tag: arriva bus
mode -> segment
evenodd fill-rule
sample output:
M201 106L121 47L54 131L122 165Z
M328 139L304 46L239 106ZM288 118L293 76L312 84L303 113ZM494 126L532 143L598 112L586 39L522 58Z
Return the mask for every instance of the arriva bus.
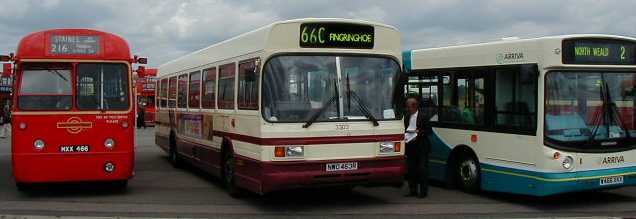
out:
M135 90L137 101L137 110L144 110L144 122L146 126L154 126L155 116L156 111L155 100L156 86L157 82L156 78L158 69L154 68L148 68L143 71L143 74L138 74L138 78L136 80Z
M616 188L636 184L636 92L636 38L604 35L570 35L527 39L506 39L498 42L408 51L404 53L405 69L409 69L406 91L420 94L426 102L422 110L428 114L434 131L430 138L433 145L430 164L431 178L453 183L468 191L484 190L540 196L577 191Z
M208 47L160 66L159 108L157 114L156 143L168 153L172 163L177 166L185 160L223 179L231 195L236 195L243 189L260 194L296 187L333 186L348 188L358 185L401 186L405 169L403 151L403 125L397 104L403 94L398 80L401 70L400 33L393 27L377 23L340 19L300 19L277 22Z
M53 29L29 34L20 41L15 56L3 56L14 63L16 83L12 112L12 161L13 173L18 189L24 189L32 183L91 181L112 181L114 185L125 187L128 179L133 176L134 154L134 119L133 96L131 84L131 64L136 63L146 63L145 58L132 57L127 42L119 36L95 30L81 29Z

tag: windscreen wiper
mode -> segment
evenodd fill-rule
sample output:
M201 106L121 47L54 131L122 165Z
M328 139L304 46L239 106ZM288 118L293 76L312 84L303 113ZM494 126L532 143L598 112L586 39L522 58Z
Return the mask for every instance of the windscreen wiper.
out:
M334 79L334 86L335 92L333 97L329 99L330 100L324 104L318 111L314 113L306 123L301 127L306 128L307 128L311 126L329 107L339 99L339 95L337 87L337 83Z
M52 72L54 73L59 77L63 79L63 80L68 82L68 79L62 75L59 71L55 69L50 69L52 70L48 70L48 72Z
M625 136L627 139L631 139L631 135L630 132L622 121L615 102L612 101L611 95L609 95L609 88L606 83L607 89L606 88L607 96L607 101L609 105L608 106L611 110L611 115L609 115L618 125L619 127L625 131Z
M352 98L358 103L358 106L361 112L371 121L374 126L379 126L378 120L371 114L368 108L368 107L354 91L350 89L349 75L347 73L346 80L347 91L348 101L348 105L350 109L350 102Z
M363 114L365 116L371 121L374 126L379 126L378 120L370 112L367 106L355 92L356 91L349 91L349 93L350 97L354 97L352 98L359 104L357 104L360 110Z
M599 95L600 99L602 102L601 108L600 115L598 115L598 111L594 113L594 119L591 123L595 126L592 129L591 135L588 141L589 144L593 143L595 140L597 132L601 125L601 120L603 122L602 123L606 123L606 113L607 103L605 94L604 89L605 83L601 85L604 86L599 89ZM604 78L601 79L604 80Z

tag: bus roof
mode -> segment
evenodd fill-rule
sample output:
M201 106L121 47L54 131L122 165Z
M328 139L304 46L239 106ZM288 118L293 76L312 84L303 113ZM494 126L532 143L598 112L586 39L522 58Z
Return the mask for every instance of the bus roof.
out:
M69 59L92 60L120 60L131 61L131 55L128 43L122 38L114 34L90 29L51 29L32 33L24 37L19 43L16 53L16 61L23 59Z
M513 64L536 63L542 62L543 67L568 66L562 62L563 41L573 39L619 40L636 42L636 38L615 35L595 34L578 34L574 35L566 35L550 36L526 39L504 39L497 41L482 43L431 48L411 50L403 51L405 69L431 69L496 65ZM602 65L606 67L609 65Z
M395 54L395 58L400 59L401 39L398 31L395 27L388 25L374 22L358 20L333 18L303 18L276 22L254 30L239 35L212 45L163 64L159 68L159 75L163 76L186 71L208 64L225 60L240 56L264 51L281 52L320 52L332 51L352 53L376 53ZM299 45L300 30L299 26L303 23L310 23L312 22L339 23L364 24L374 26L376 39L380 36L384 38L383 40L374 40L375 44L373 50L339 49L325 49L301 48Z

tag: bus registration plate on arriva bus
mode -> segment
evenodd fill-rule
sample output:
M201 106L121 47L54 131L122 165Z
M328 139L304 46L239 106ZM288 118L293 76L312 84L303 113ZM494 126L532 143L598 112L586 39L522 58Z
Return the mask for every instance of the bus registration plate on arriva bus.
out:
M341 163L327 163L326 166L326 170L327 172L340 171L357 170L358 168L358 162L343 162Z
M599 183L601 186L612 185L623 184L624 182L624 177L622 176L611 176L607 177L604 177L600 178Z

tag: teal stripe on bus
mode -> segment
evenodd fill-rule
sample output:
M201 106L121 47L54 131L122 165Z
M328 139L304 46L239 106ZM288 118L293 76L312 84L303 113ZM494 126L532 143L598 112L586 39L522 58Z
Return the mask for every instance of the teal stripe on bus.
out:
M627 167L608 169L557 173L539 172L499 166L481 163L482 177L481 186L483 190L539 196L552 195L562 193L580 191L605 189L636 185L636 167ZM609 185L600 185L600 177L612 177L615 176L623 176L623 184Z
M410 72L412 68L412 59L411 61L412 54L412 50L402 51L403 65L404 66L403 68L405 73L410 73Z

